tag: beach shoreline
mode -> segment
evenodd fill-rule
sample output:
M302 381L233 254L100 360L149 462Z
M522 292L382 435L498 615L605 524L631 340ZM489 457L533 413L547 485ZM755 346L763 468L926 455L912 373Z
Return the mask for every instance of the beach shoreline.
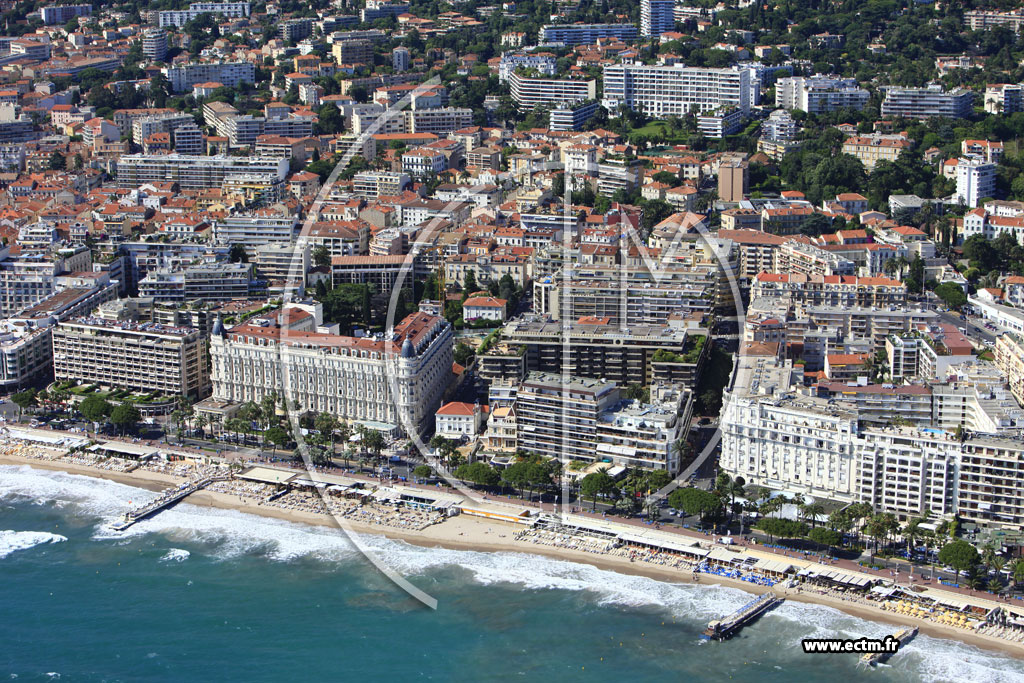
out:
M335 518L329 515L258 505L233 495L209 491L200 491L189 496L184 502L195 505L235 511L307 525L326 527L368 535L376 535L426 548L441 548L460 551L531 554L676 584L694 584L691 571L631 561L627 558L613 555L599 555L578 550L517 541L513 535L523 527L509 522L459 515L420 531L409 531L345 520L344 530ZM828 606L866 620L900 626L914 625L931 637L954 640L1024 660L1024 647L983 634L972 633L924 619L896 615L881 609L837 599L820 593L803 592L777 585L770 588L735 579L702 573L696 583L737 588L749 593L759 594L772 590L794 601ZM105 470L74 463L4 454L0 454L0 465L28 466L35 469L55 471L108 480L152 491L160 491L184 480L177 476L144 470L125 472Z

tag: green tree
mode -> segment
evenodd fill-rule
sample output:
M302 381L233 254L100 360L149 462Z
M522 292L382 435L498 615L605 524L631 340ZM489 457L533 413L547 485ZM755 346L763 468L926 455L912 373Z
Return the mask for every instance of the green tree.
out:
M786 519L765 517L758 521L755 527L767 533L771 539L780 538L799 538L808 534L808 527L804 523Z
M365 450L371 453L377 458L379 458L385 445L385 440L384 436L380 431L373 429L368 429L363 434L362 441L362 445Z
M314 250L312 255L314 266L329 268L331 264L331 255L329 249L323 245L319 245Z
M236 263L240 262L244 263L248 263L248 256L244 246L238 242L231 245L229 252L229 258L232 263Z
M138 422L141 420L141 415L138 409L133 405L129 403L123 403L113 408L110 414L110 419L111 423L117 426L122 435L129 432L134 432Z
M455 476L461 480L470 482L478 485L490 487L500 484L501 478L497 471L487 463L480 461L461 465L455 470Z
M528 469L528 463L524 462L516 462L502 470L500 474L501 480L518 491L520 496L523 496L527 487L529 486L530 480Z
M283 428L279 426L272 426L264 431L263 436L263 442L272 444L272 452L276 454L277 448L284 446L289 440L289 433Z
M583 498L591 500L593 504L592 510L596 511L596 504L599 497L616 497L618 490L615 480L608 473L605 467L598 471L588 474L581 481L581 494Z
M824 527L811 528L807 535L809 539L813 542L830 549L840 544L842 539L842 534L835 530Z
M16 393L11 396L11 400L19 407L19 420L23 411L37 405L37 394L35 389L30 388L26 390Z
M85 398L78 406L79 411L86 420L97 423L105 421L107 417L111 414L113 408L111 404L100 396L94 394Z
M959 286L952 282L940 283L935 287L934 292L950 309L959 310L963 305L967 303L967 296Z
M433 472L432 468L428 465L420 465L414 468L413 473L414 477L420 480L426 480L433 476Z
M979 553L971 544L961 539L958 539L947 544L939 551L938 558L941 563L955 569L957 581L961 573L974 568L980 561Z
M669 504L674 508L683 510L688 515L698 515L702 521L719 507L720 503L719 498L710 492L692 487L675 489L668 497Z
M49 170L59 171L61 170L65 170L67 166L65 157L56 150L51 153L49 158L48 165Z

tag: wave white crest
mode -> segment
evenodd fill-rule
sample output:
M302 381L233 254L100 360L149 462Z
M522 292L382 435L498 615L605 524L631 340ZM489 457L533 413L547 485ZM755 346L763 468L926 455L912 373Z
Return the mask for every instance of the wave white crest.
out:
M360 540L380 557L385 565L417 582L416 577L447 568L468 572L477 585L513 584L529 590L587 591L597 604L630 607L656 607L666 610L673 618L703 621L728 613L751 599L749 594L733 587L673 584L523 552L485 552L422 547L376 535L360 534ZM203 552L224 560L255 553L276 561L310 558L331 562L350 562L360 555L339 529L309 526L235 511L182 504L135 525L124 533L114 533L101 524L93 535L97 540L130 539L158 533L181 543L198 543L207 547ZM136 504L156 494L125 485L83 476L33 470L28 467L0 468L0 497L19 496L52 503L71 503L110 522L119 517L132 499ZM920 635L889 664L916 680L941 681L965 680L995 682L1024 680L1024 662L954 641ZM800 639L812 637L880 637L895 630L894 626L865 620L826 606L789 601L763 618L754 628L771 627L787 648L800 649ZM162 559L182 561L189 553L172 547Z
M35 469L27 466L0 466L0 500L13 500L24 499L40 505L49 505L57 507L71 506L77 511L103 518L115 519L130 507L155 498L157 494L150 491L103 479L55 471Z
M63 536L47 532L0 530L0 560L17 551L24 550L43 544L59 543L68 540Z
M189 551L183 549L171 548L160 560L164 562L182 562L189 558L191 554Z

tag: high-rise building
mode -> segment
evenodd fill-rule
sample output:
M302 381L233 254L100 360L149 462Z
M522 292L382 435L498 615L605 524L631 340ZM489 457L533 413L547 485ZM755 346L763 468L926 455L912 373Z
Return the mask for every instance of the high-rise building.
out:
M143 55L148 59L154 61L163 61L167 53L167 39L166 32L158 28L152 28L144 31L142 37L142 45Z
M278 31L281 39L287 42L297 42L311 35L313 31L313 23L312 19L306 18L299 18L280 22L278 26Z
M743 200L748 191L749 168L746 161L728 161L720 164L718 179L718 195L720 200L727 202L738 202Z
M664 33L674 30L675 21L674 14L675 0L641 0L641 35L648 37L657 37Z
M1024 111L1024 86L1017 84L997 84L987 86L984 97L984 109L987 113L996 114L1010 114Z
M222 15L226 17L235 19L248 17L251 13L251 4L247 2L195 2L190 5L188 10L181 10L159 11L158 16L158 26L162 28L170 26L180 27L203 14Z
M640 64L617 64L604 67L604 107L613 113L622 105L654 117L683 116L692 113L714 112L724 106L735 106L747 116L750 108L751 71L743 68L705 68L677 66L648 66Z
M994 197L996 189L995 183L996 177L996 165L981 158L962 158L958 160L956 180L957 186L956 197L961 203L972 208L978 207L982 199Z
M194 155L198 156L204 154L204 147L203 134L201 129L194 123L177 126L172 132L174 150L177 154L184 155Z
M395 71L401 72L409 69L410 65L410 53L408 49L403 46L397 46L392 52L392 65Z

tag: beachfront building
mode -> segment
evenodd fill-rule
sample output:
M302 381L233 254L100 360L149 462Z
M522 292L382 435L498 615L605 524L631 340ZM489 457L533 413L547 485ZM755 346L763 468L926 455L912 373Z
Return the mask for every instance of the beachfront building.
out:
M109 320L96 317L83 317L59 323L53 331L54 378L58 381L71 381L142 392L154 392L166 396L183 395L195 400L208 394L210 384L206 345L200 330L190 327L172 327L159 324Z
M233 403L258 402L272 393L303 411L328 412L344 420L362 423L392 434L430 432L442 397L452 378L453 333L450 325L442 318L421 313L410 314L389 333L360 337L349 337L322 331L319 309L294 306L272 317L254 319L226 331L221 323L216 325L210 343L214 400Z
M613 466L666 470L673 475L680 469L681 455L674 445L686 432L692 410L691 392L660 386L651 388L653 404L621 399L616 384L604 380L535 372L529 374L518 386L515 400L516 448L548 458L589 463L606 462Z
M487 406L482 406L478 403L450 402L441 406L435 414L435 434L450 439L474 438L481 433L486 422L488 411Z

